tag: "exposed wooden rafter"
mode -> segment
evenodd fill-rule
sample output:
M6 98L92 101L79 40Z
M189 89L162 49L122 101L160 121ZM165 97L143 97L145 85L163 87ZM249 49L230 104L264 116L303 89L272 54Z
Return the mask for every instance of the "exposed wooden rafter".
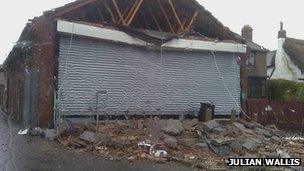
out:
M114 23L115 25L116 21L114 15L111 9L107 4L105 1L105 6L107 10L111 17L112 21L112 23Z
M161 11L165 17L166 20L172 33L176 33L175 32L173 28L167 15L162 5L160 0L157 0L159 6L161 10Z
M131 25L136 28L139 27L145 29L152 29L157 30L162 32L179 33L187 32L191 29L199 14L199 10L197 8L190 12L186 11L182 8L180 3L174 0L132 0L95 0L93 4L93 0L92 0L91 4L82 9L82 10L86 12L86 16L82 16L77 18L85 18L87 15L91 21L103 23L108 23L116 27L121 26L130 27ZM78 12L73 16L77 16ZM179 11L177 10L182 9Z
M168 2L170 6L177 21L179 25L181 30L184 31L184 28L176 11L174 5L171 0L168 0Z
M126 22L122 15L120 10L115 0L112 0L112 2L118 15L120 19L119 21L122 21L122 23L125 27L126 26Z
M187 14L188 14L185 18L182 24L184 28L185 28L190 16L189 16L188 12Z
M196 10L196 11L191 18L191 19L188 25L186 26L185 27L185 31L189 31L193 24L196 19L199 12L199 10Z
M129 4L124 10L123 14L122 15L125 20L126 21L128 14L128 12L132 10L135 5L134 6L134 2L131 1L133 0L131 0ZM117 23L118 24L122 23L121 22L121 19L119 19ZM136 1L138 0L134 0Z
M126 17L126 21L128 21L128 20L131 16L133 11L135 10L136 6L136 5L139 0L135 0L135 1L132 7L128 12L127 16Z
M131 15L130 18L127 19L127 26L129 26L132 22L134 18L137 13L143 2L143 0L139 0L137 4L135 2L136 6Z

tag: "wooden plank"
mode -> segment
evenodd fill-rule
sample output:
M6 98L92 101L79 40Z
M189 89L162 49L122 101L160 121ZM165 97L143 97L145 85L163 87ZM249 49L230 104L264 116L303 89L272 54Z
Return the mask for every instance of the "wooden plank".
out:
M181 30L184 31L184 28L177 13L173 4L171 0L168 0L169 4L170 5L174 15L179 25Z
M121 13L117 4L115 0L112 0L112 2L120 19L119 22L121 20L124 26L126 26L126 23Z
M138 0L135 0L135 2L130 1L129 5L126 7L122 15L126 22L129 14L128 13L129 11L133 11L136 6L136 3L134 6L133 2L134 3ZM118 24L120 24L121 20L120 18L117 23Z
M126 19L127 22L131 16L133 11L134 11L139 0L136 0L133 5L131 9L129 10L128 14L125 19Z
M193 15L191 19L189 24L187 26L185 30L188 31L189 31L192 25L196 19L198 14L199 10L196 10L196 11Z
M115 24L116 22L114 15L110 7L105 3L105 6L107 10L111 16L112 22L113 23Z
M125 17L130 9L131 8L133 8L134 4L134 3L138 0L135 0L135 2L132 2L132 0L130 0L129 4L128 5L124 10L123 15Z
M190 16L188 15L187 15L184 20L183 23L182 23L184 28L186 28L186 25L188 21Z
M139 9L143 2L143 0L139 0L139 1L131 16L127 23L127 26L129 26L132 22Z
M161 11L165 17L166 20L170 28L171 32L175 33L174 29L173 28L167 15L160 1L161 0L157 0L158 3L161 10Z

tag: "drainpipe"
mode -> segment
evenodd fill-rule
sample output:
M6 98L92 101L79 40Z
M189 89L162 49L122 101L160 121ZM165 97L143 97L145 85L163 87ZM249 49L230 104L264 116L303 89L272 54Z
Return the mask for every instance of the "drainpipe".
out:
M248 73L247 66L246 62L249 55L250 49L247 45L246 52L247 53L242 54L241 57L241 74L241 107L243 111L243 112L247 113L246 102L248 95Z

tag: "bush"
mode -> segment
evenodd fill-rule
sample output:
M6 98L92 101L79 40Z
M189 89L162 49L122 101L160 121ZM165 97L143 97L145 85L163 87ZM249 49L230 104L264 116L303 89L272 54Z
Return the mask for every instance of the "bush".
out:
M267 93L268 99L273 100L284 101L288 101L297 100L304 101L304 83L299 83L291 81L283 80L267 80Z

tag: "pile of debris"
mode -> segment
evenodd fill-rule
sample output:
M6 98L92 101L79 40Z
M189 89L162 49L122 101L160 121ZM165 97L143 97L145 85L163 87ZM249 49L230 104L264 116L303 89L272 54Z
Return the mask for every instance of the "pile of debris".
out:
M255 122L247 122L243 120L236 121L224 120L212 120L208 122L198 122L196 119L183 121L170 119L168 120L162 120L157 117L147 119L139 119L120 121L104 121L97 124L81 125L83 124L70 124L64 132L57 136L58 142L67 147L78 148L86 148L95 154L100 155L109 160L126 160L133 162L140 160L147 160L157 162L177 162L185 165L208 169L216 167L225 167L226 163L227 157L234 157L238 158L247 157L255 158L260 157L276 158L278 157L285 158L294 157L303 158L304 154L304 142L287 140L284 138L287 134L279 130L273 125L265 127Z

